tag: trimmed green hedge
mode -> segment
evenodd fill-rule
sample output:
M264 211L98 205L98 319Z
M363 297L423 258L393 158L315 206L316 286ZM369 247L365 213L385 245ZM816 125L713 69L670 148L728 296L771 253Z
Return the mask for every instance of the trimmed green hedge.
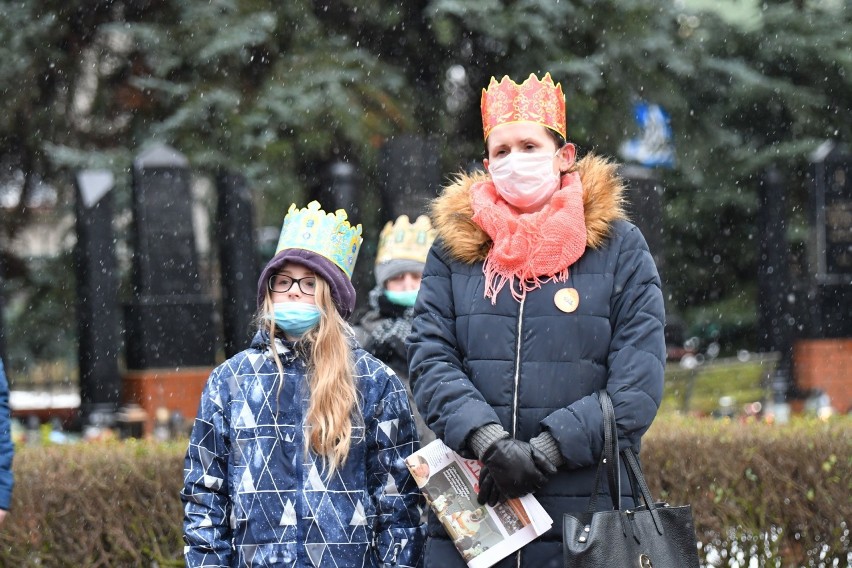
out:
M642 450L643 466L654 496L674 504L692 503L699 541L709 550L709 558L721 557L712 566L748 566L751 558L759 560L757 566L851 566L850 526L852 515L852 419L840 416L828 422L798 419L789 424L775 426L758 422L703 419L664 416L657 420L646 437Z
M183 456L187 444L161 444L133 441L18 448L14 461L15 485L10 513L0 531L0 565L12 567L67 567L182 566L182 507L179 497L183 474Z
M828 422L800 421L781 426L665 416L658 419L647 436L642 453L645 472L655 496L676 505L690 503L693 507L698 535L711 566L749 566L750 557L758 559L758 566L848 566L852 560L849 537L850 501L852 489L852 419L841 417ZM20 448L15 460L16 483L11 514L0 530L0 565L14 567L182 566L182 508L179 498L185 442L166 444L147 442L113 442Z

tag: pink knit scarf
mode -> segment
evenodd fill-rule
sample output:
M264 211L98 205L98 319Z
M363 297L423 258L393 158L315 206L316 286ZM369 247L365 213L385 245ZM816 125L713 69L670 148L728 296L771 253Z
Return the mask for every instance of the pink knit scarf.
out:
M582 184L577 172L563 175L562 186L541 210L529 213L521 213L500 197L491 180L471 185L471 201L474 214L472 219L491 239L493 243L484 263L485 297L496 303L497 294L508 282L514 299L521 301L528 291L540 288L542 284L550 281L565 282L568 277L568 269L585 252L586 238ZM515 277L519 286L514 286Z

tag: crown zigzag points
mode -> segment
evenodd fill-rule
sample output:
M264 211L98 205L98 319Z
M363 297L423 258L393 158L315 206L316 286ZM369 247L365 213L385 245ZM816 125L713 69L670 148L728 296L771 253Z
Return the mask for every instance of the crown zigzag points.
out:
M540 124L560 134L563 138L567 138L565 99L561 84L555 83L548 72L540 81L532 72L527 79L519 85L506 75L498 82L495 77L491 78L488 88L482 90L481 109L484 138L486 139L495 127L503 124L515 122L531 122Z
M337 264L351 280L356 259L363 239L361 223L354 227L348 221L346 212L339 208L334 214L323 211L318 201L312 201L304 208L298 209L295 204L291 205L284 220L275 254L290 248L307 250L318 254Z
M419 216L414 223L410 223L408 215L402 215L394 221L388 221L380 233L376 259L376 265L393 260L413 260L425 263L428 252L436 236L436 232L432 226L429 218L424 215Z

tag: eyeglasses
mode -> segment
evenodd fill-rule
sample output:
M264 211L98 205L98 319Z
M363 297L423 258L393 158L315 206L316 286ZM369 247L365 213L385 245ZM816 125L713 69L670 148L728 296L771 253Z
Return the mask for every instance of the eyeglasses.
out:
M295 283L297 284L300 291L307 296L314 296L316 292L316 277L312 276L297 279L283 274L275 274L268 280L268 289L273 292L280 293L285 293L289 291Z

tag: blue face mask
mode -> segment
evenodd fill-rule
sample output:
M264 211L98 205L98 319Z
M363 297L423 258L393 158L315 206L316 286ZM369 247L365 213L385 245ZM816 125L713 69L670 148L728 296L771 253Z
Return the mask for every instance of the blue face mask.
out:
M318 324L321 316L321 313L316 305L297 302L280 302L274 304L274 318L276 325L290 335L300 337L306 332Z
M414 305L416 300L419 289L414 290L398 291L385 290L384 293L389 301L394 304L406 307L410 307Z

